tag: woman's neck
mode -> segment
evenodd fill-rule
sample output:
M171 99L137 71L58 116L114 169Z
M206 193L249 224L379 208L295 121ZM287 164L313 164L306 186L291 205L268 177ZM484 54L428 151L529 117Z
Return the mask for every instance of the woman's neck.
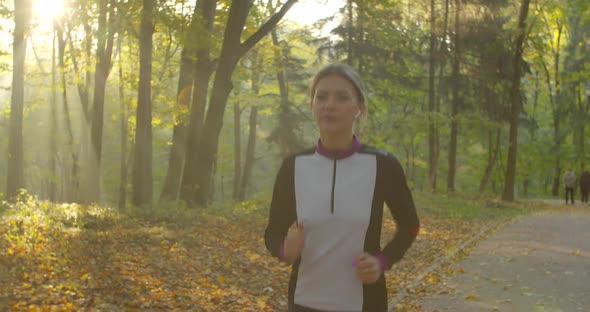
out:
M324 135L320 134L320 140L323 147L324 148L331 151L338 151L345 150L351 147L354 142L352 133L345 135L328 135L324 134Z

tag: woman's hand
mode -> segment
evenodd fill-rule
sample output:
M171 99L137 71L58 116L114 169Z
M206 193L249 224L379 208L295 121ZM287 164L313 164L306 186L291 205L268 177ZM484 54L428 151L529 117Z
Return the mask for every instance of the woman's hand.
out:
M289 229L283 245L284 251L283 256L285 261L292 265L301 255L302 251L304 247L304 228L303 224L299 224L293 223Z
M357 275L364 284L372 284L376 282L382 274L382 270L381 265L379 261L376 257L371 255L367 253L364 253L355 259L357 270Z

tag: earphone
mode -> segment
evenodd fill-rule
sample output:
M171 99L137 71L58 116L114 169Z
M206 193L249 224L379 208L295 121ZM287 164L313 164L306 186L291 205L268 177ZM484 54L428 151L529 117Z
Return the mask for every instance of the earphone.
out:
M361 111L359 111L355 114L354 118L356 119L361 115Z

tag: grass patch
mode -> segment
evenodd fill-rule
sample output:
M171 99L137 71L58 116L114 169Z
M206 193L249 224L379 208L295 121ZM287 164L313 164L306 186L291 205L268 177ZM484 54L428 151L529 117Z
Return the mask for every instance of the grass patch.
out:
M455 194L451 195L443 194L434 194L427 192L414 192L414 201L420 212L444 218L473 219L488 219L507 218L529 213L530 211L523 202L504 202L494 198L477 198L462 194Z

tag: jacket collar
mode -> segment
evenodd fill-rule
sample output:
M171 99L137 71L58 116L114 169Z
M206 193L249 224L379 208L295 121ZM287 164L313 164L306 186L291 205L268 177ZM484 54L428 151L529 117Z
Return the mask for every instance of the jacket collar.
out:
M362 145L356 136L357 135L353 135L353 142L352 146L346 149L342 150L333 151L326 148L321 144L321 140L318 139L318 142L316 146L316 152L328 158L337 159L337 160L349 157L355 153L361 150Z

